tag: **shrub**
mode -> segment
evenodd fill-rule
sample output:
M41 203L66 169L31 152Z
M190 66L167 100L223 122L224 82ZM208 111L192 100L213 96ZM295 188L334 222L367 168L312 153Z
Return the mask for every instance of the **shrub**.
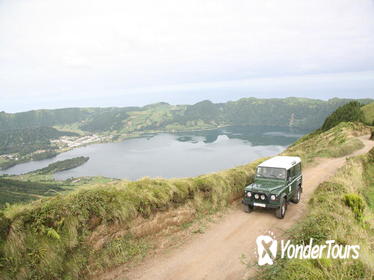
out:
M368 153L368 161L369 163L373 163L374 161L374 148L372 148Z
M9 230L10 223L11 223L9 219L5 217L3 212L0 211L0 243L2 239L3 240L4 240Z
M350 194L346 194L344 197L344 201L347 206L350 207L355 216L356 219L361 222L363 220L365 204L364 205L364 200L359 195L352 193Z
M340 107L335 111L327 117L321 129L324 131L326 131L342 122L353 122L357 121L360 122L364 122L365 119L364 114L361 109L361 105L360 103L356 101L352 101Z

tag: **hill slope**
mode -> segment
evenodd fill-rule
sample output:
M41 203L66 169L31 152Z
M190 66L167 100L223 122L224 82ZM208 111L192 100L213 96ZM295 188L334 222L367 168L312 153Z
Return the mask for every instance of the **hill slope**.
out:
M288 126L307 129L315 129L321 126L325 118L338 107L352 100L349 99L340 99L336 98L326 101L302 98L267 99L243 98L237 101L215 104L209 101L204 101L191 105L170 105L166 103L161 103L140 107L108 108L72 108L52 110L40 110L11 114L0 112L0 130L11 129L20 129L32 127L48 126L71 127L83 131L101 133L107 131L117 131L123 133L131 133L137 131L166 130L175 130L211 128L223 125L258 125L287 127ZM369 99L356 100L365 104L374 101Z
M356 172L362 172L362 166L365 162L355 162L346 167L347 176L351 176L351 180L346 183L342 192L327 198L324 181L335 174L337 170L345 164L345 158L328 159L318 160L318 165L304 169L304 189L301 202L297 205L293 204L289 205L285 219L281 220L274 218L272 211L258 210L249 214L244 212L240 206L235 206L219 220L209 226L202 235L185 242L179 247L164 254L150 257L143 263L130 271L120 268L94 279L130 279L134 280L159 279L169 280L178 279L182 280L195 279L215 280L236 279L248 279L243 275L253 276L257 268L253 266L257 260L255 253L256 247L255 241L257 237L270 231L274 233L277 239L283 239L285 231L289 230L293 225L299 224L308 209L308 201L313 202L315 207L313 218L301 223L298 238L304 240L309 238L308 234L316 238L324 238L329 237L356 244L355 235L351 236L350 234L357 234L361 237L367 236L370 232L365 232L357 223L351 209L339 201L341 195L352 191L350 187L352 183L360 183L356 186L362 186L362 181ZM284 268L282 263L276 266L271 266L266 274L260 275L259 279L362 279L363 274L368 280L374 269L370 270L367 266L371 263L369 257L351 264L348 260L347 270L340 274L340 270L346 269L344 265L335 270L339 273L324 274L322 269L318 270L318 264L316 269L307 274L309 264L302 261L296 260ZM336 200L342 217L349 217L345 222L339 220L330 224L330 219L318 219L319 216L331 218L335 216L334 207ZM370 243L374 237L372 233L370 238L362 239L360 244L365 245L363 254L367 254L370 249ZM366 153L374 144L365 139L365 148L356 154ZM338 262L332 261L331 268L337 267ZM320 201L328 205L321 209ZM330 229L340 221L342 225ZM316 189L318 193L317 197L313 194ZM346 278L340 278L341 275L348 275ZM352 226L352 233L347 232ZM348 278L350 271L353 278ZM337 231L339 237L334 237ZM337 176L338 180L342 173ZM322 227L325 231L320 232ZM333 190L330 190L329 196Z
M364 114L366 121L369 124L374 125L374 102L372 102L362 107L362 110Z
M145 179L134 182L116 181L106 184L98 184L67 194L44 199L22 206L10 206L3 211L0 223L0 274L5 279L23 278L28 279L53 279L58 278L75 279L82 278L88 274L104 270L144 255L152 247L155 234L174 226L191 222L197 217L208 214L225 207L232 201L242 195L243 188L252 181L257 162L224 171L192 178L166 180L162 179ZM367 134L367 128L359 125L342 123L331 135L333 139L326 145L326 149L335 145L335 139L350 139L355 135ZM305 140L314 159L319 155L319 142L311 136ZM340 155L346 153L345 147L350 143L346 140L340 145L344 153L336 153ZM302 148L293 150L292 154L302 152Z

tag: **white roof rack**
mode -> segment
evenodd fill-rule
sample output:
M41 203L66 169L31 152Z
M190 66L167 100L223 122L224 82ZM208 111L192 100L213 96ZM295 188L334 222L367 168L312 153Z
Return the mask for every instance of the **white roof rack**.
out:
M289 169L293 166L301 162L301 161L300 157L288 156L276 156L263 162L258 166L261 167L265 167L282 168Z

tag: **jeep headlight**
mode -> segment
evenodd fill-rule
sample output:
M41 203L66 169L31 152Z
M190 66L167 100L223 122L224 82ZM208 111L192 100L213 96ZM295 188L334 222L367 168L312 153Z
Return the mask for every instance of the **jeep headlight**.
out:
M274 194L270 196L270 199L274 201L276 198L276 194L275 196Z
M259 199L259 194L256 194L254 195L255 199Z
M260 196L261 200L265 200L266 198L267 197L263 194Z
M251 192L247 192L246 196L247 194L247 197L251 198L250 197L252 196Z

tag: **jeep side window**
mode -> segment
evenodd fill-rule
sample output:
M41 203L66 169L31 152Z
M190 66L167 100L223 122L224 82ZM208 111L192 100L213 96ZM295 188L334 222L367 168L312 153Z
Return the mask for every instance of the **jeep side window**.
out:
M290 181L291 179L291 169L287 170L287 180Z

